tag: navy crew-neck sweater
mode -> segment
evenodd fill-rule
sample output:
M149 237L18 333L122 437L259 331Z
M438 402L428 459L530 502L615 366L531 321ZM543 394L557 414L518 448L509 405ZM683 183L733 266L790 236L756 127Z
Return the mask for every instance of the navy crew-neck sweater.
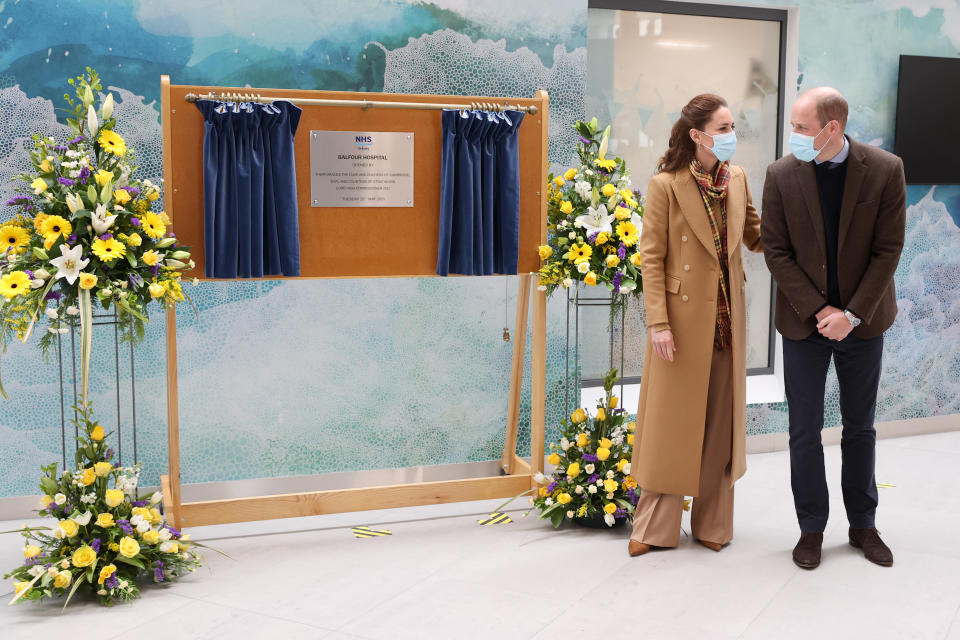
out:
M827 258L827 303L841 309L845 308L839 289L837 260L838 256L838 241L840 213L847 169L847 161L839 163L825 162L814 166L825 234Z

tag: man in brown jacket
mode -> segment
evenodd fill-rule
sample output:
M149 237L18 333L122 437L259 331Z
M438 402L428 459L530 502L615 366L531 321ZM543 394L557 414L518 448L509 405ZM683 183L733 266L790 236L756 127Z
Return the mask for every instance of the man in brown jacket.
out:
M783 157L768 168L762 202L762 236L766 262L777 284L775 324L783 339L785 386L788 401L792 487L801 535L793 554L794 563L811 570L819 565L829 504L821 441L826 377L831 358L835 364L840 391L842 425L842 489L851 545L863 549L867 560L890 567L894 558L874 527L878 498L875 480L875 406L881 370L883 332L893 324L897 311L894 276L904 242L906 189L902 161L891 153L855 141L844 134L849 107L837 90L824 87L805 92L797 100L791 114L791 155Z

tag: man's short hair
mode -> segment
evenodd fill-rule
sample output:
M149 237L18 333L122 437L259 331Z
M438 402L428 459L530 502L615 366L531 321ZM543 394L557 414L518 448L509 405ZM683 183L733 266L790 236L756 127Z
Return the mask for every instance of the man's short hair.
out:
M846 128L848 113L848 104L844 97L838 93L832 93L819 97L816 102L816 110L818 118L822 127L832 120L837 120L842 130Z

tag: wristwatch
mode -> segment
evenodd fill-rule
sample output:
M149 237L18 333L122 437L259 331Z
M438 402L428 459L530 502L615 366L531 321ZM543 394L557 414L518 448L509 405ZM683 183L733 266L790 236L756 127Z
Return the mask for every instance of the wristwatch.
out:
M861 319L854 314L850 310L845 310L843 313L850 323L852 328L856 328L861 323Z

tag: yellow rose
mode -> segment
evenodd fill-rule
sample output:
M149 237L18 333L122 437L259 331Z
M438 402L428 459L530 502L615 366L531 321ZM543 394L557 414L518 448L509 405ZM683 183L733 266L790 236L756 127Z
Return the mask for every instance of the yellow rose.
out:
M548 456L547 460L550 464L555 465L559 464L561 460L560 456L556 453L552 453Z
M553 250L550 246L546 245L542 245L538 247L538 253L541 260L546 260L550 258L553 254Z
M30 185L34 190L35 195L38 195L44 191L48 188L47 182L44 179L37 177Z
M601 406L597 411L596 420L599 421L603 421L606 419L606 415L605 411Z
M546 487L541 487L539 490L539 496L542 497L546 497L548 494Z
M79 285L81 289L89 290L96 286L98 278L96 275L84 272L79 274Z
M617 220L623 220L628 219L632 217L632 212L628 209L618 205L615 209L615 215Z
M571 201L563 201L560 206L560 211L565 214L570 214L573 209Z
M618 461L617 466L617 471L622 472L623 468L630 462L628 458L623 458Z
M19 594L27 589L30 583L29 581L22 581L14 583L15 590L15 594Z
M577 408L571 415L571 421L576 424L583 423L586 419L586 415L585 411L581 408ZM578 443L579 445L579 438Z
M146 198L151 202L153 202L159 199L160 195L158 190L154 188L149 190L146 194Z
M77 567L88 567L96 561L96 553L88 546L82 546L73 553L72 560L73 565Z
M607 438L602 438L599 442L599 447L608 449L612 449L613 445L612 441Z
M40 547L33 545L26 545L23 549L24 557L27 559L32 558L40 554L41 550Z
M604 461L608 459L611 453L609 449L603 447L599 447L596 452L596 456L600 461Z
M159 253L153 250L147 250L141 257L141 261L145 264L149 266L153 266L157 264L161 257Z
M628 490L637 486L636 480L631 476L627 475L623 481L623 485L624 489Z
M121 205L125 205L126 203L130 201L131 197L130 193L124 189L120 189L113 192L113 199Z
M578 476L581 471L579 463L575 462L569 465L566 471L567 476L574 478Z
M177 542L170 541L166 541L160 545L159 550L163 553L167 553L174 554L179 552L180 547Z
M562 187L565 183L565 179L561 176L558 176L553 179L554 184L558 187ZM44 185L46 184L45 182Z
M112 471L113 467L110 463L104 462L97 462L94 466L94 471L97 477L106 477Z
M98 185L98 186L102 187L109 182L113 180L114 176L113 172L104 170L98 170L95 176L95 179Z
M576 442L577 446L581 447L585 447L589 442L588 436L584 433L580 433L577 437Z
M74 520L70 519L60 520L58 526L64 533L68 538L72 538L76 536L78 532L79 526Z
M588 285L595 286L597 282L597 278L596 274L592 271L587 273L583 281Z
M162 284L158 283L151 283L148 288L150 294L152 298L160 298L164 296L166 292L165 288Z
M641 256L638 252L630 256L630 261L633 266L637 267L641 266Z
M98 442L103 440L105 436L104 430L101 425L97 424L92 430L90 435L93 440Z
M151 508L149 511L149 516L150 522L154 525L159 525L162 521L162 516L157 508Z
M630 433L627 437L627 444L629 445L633 445L634 443L635 438L634 434Z
M601 192L604 197L611 197L617 192L616 188L613 184L607 183L601 188Z
M53 166L50 161L45 158L39 166L40 172L47 173L53 171Z
M127 236L126 241L125 241L128 246L133 247L139 247L142 243L142 237L138 233L134 233Z
M618 405L618 398L615 396L611 396L610 403L609 402L611 410L612 409L616 409Z
M606 257L605 265L609 268L614 268L618 266L620 262L619 257L615 254L611 254Z
M608 514L612 514L616 512L617 508L617 507L615 503L607 503L604 507L604 512Z
M572 497L568 493L564 492L565 493L560 493L557 497L557 502L563 505L567 504L572 501Z
M563 175L564 178L569 181L574 179L576 175L577 171L577 170L573 168L569 168Z
M153 545L159 541L159 532L151 528L142 535L142 539L145 543Z
M96 479L97 475L93 467L84 469L81 477L83 485L88 486L93 483Z
M96 521L96 525L106 529L115 526L114 518L112 514L108 512L104 512L99 514Z
M72 574L68 571L61 570L57 573L53 581L54 587L63 589L67 587L71 584L72 580Z
M117 567L113 563L102 568L99 575L98 580L98 584L102 584L113 575L116 571Z
M609 236L606 232L602 232L597 235L595 242L596 246L602 245L609 241Z
M619 487L619 483L615 480L609 478L604 480L604 488L607 493L611 493L616 491Z
M125 536L120 540L119 547L119 552L123 557L132 558L140 553L140 545L133 537Z
M114 489L108 489L105 494L105 502L110 508L116 507L124 502L124 494L122 491Z
M635 431L636 426L635 422L630 421L627 425L628 431L632 433L633 432Z

